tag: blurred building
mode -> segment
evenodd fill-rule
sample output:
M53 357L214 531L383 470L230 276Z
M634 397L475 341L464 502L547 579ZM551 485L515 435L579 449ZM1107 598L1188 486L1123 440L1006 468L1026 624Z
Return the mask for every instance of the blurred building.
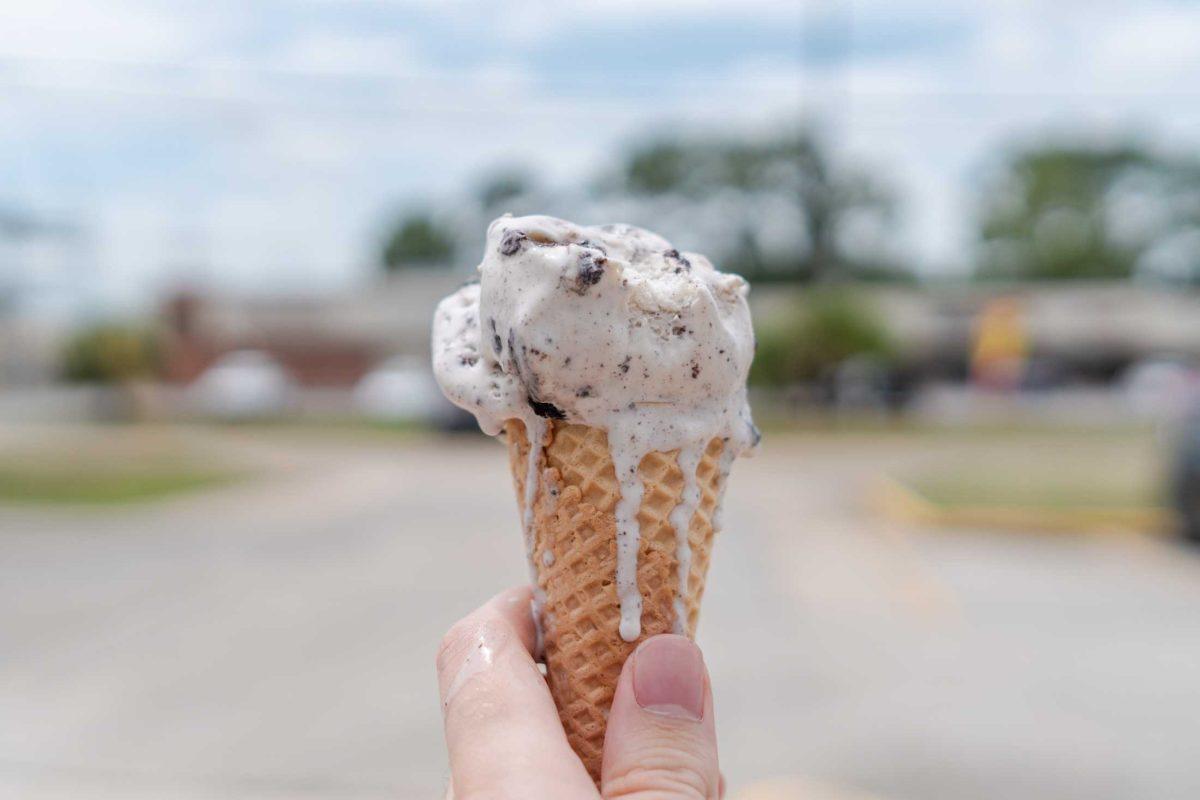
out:
M911 361L921 372L966 379L980 322L998 302L1021 320L1022 344L1033 369L1047 365L1074 379L1102 382L1112 379L1132 364L1148 358L1200 359L1200 293L1120 283L1071 283L1030 286L953 283L918 286L872 286L862 289ZM462 281L461 274L432 270L406 270L353 292L309 297L252 297L214 293L180 293L168 299L162 312L166 326L165 376L170 383L189 384L224 354L242 349L267 352L284 367L298 385L308 387L350 387L391 356L427 359L432 311L438 301ZM756 288L752 296L759 315L786 313L788 297L804 289L767 287Z
M1136 362L1151 358L1175 358L1200 361L1200 292L1125 283L1071 283L1009 285L959 283L913 287L885 286L863 289L909 357L919 366L957 373L951 377L966 377L981 321L1002 307L1020 328L1020 350L1030 370L1051 369L1064 378L1100 382L1110 381Z
M164 375L168 382L185 385L194 381L226 353L248 350L265 352L284 368L296 385L306 388L352 388L367 374L390 357L407 355L427 361L432 311L437 302L463 280L456 272L429 270L405 270L356 291L332 295L255 297L215 293L181 292L169 298L162 309L165 326Z
M952 283L917 286L870 285L862 288L919 375L967 380L981 321L1000 307L1020 326L1026 380L1108 382L1138 361L1153 358L1200 360L1200 293L1122 283L1009 285ZM263 351L273 357L300 387L349 388L389 358L406 355L423 362L428 359L431 316L436 303L463 280L460 274L433 270L405 270L351 293L304 297L248 297L239 295L180 293L168 300L162 313L167 327L165 377L174 384L189 384L225 354L241 350ZM757 287L752 296L759 318L788 312L790 297L804 288Z

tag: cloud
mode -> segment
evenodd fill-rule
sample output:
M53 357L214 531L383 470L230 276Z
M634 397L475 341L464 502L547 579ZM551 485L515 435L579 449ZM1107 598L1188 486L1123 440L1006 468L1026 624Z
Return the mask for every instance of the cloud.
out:
M304 7L216 0L203 4L170 4L136 0L45 0L0 8L0 179L16 175L0 191L30 206L79 209L96 223L104 272L119 285L151 287L181 259L211 263L210 278L239 285L281 281L296 286L347 278L372 256L373 236L385 211L406 197L427 195L451 201L479 173L499 164L530 165L552 183L579 183L609 162L621 144L653 132L754 134L806 114L821 118L838 156L875 166L908 200L899 244L917 262L960 268L968 256L978 173L995 148L1031 131L1058 130L1112 138L1147 128L1195 144L1200 126L1200 56L1190 34L1200 26L1200 7L1152 0L1140 3L987 1L951 5L938 0L859 0L835 4L769 0L711 3L694 0L516 0L508 4L323 0Z
M161 7L157 8L129 0L116 0L105 4L78 0L40 0L36 2L6 2L0 12L0 57L18 56L131 60L177 58L187 54L197 43L203 31Z
M290 40L258 64L264 68L304 74L324 74L346 76L382 77L414 74L424 66L417 56L416 49L407 37L395 33L307 31L294 39Z

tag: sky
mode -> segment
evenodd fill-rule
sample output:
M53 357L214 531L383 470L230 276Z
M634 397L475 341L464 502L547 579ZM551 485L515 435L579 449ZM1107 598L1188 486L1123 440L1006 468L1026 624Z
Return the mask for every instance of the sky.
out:
M207 0L203 3L147 0L0 0L0 212L27 214L79 230L74 238L15 249L0 247L0 285L70 286L102 308L136 308L183 281L238 291L339 289L362 282L372 269L382 228L394 212L424 198L452 208L484 174L511 166L527 167L548 185L576 185L613 166L623 147L665 131L692 135L759 136L801 120L817 126L837 159L880 174L901 200L895 249L925 273L954 273L968 264L981 179L1007 149L1048 136L1100 142L1133 139L1172 151L1200 147L1200 3L1180 0L812 0L592 0L477 2L473 0Z

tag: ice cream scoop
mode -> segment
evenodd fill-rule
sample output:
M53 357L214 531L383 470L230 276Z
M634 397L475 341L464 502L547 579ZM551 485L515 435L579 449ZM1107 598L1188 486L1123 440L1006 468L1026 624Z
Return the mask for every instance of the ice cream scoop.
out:
M436 377L448 399L473 413L486 433L497 434L509 419L522 419L532 443L525 494L535 491L538 447L548 418L605 429L622 494L617 509L617 586L621 604L621 637L632 642L640 633L641 600L636 582L639 531L637 517L642 488L636 475L646 453L678 451L680 463L695 463L712 438L724 440L724 464L753 447L759 439L746 402L745 381L755 348L747 297L748 286L740 276L718 272L703 255L681 252L656 234L628 225L581 226L548 216L502 217L490 224L478 282L466 285L438 305L433 328L433 358ZM692 477L675 512L681 526L698 493ZM533 548L529 539L533 497L524 502L527 548L532 562ZM681 570L687 571L686 554L680 554Z

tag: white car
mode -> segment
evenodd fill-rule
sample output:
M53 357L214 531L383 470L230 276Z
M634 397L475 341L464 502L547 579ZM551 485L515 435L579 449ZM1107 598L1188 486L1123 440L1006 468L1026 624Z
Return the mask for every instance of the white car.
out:
M427 362L412 357L396 356L385 361L362 378L354 389L353 401L355 409L365 417L378 421L406 421L437 422L446 402L442 397Z
M240 350L223 355L193 383L189 390L192 405L203 415L232 420L259 418L281 415L289 411L293 404L294 384L284 368L270 354L255 350Z

